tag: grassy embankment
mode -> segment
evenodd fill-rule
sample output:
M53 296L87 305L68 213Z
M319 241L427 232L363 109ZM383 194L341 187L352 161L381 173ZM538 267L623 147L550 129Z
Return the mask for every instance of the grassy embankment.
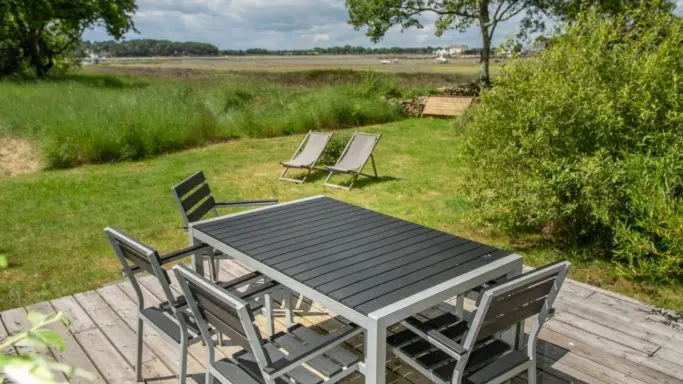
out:
M539 265L561 258L569 258L574 264L571 273L573 278L632 296L645 301L681 311L683 307L683 292L680 286L658 286L634 283L619 277L611 263L585 256L560 252L551 245L534 238L510 238L476 221L477 213L461 189L465 182L466 164L462 156L463 136L456 131L451 120L411 119L405 121L364 128L372 132L382 132L384 136L376 151L376 159L381 179L377 181L361 180L351 193L322 187L322 173L303 185L276 181L280 167L278 162L289 157L303 135L261 139L248 138L162 156L137 162L85 166L68 170L41 171L35 174L0 180L0 207L4 208L0 220L0 252L9 256L10 268L0 272L0 309L6 309L96 288L109 281L120 279L118 262L109 247L102 231L105 226L116 226L165 252L185 245L187 240L169 188L190 173L200 169L205 171L218 198L224 200L274 197L284 201L320 194L324 194L418 223L500 247L512 249L524 255L526 264Z
M346 71L305 71L294 73L221 72L138 70L132 69L135 76L104 74L79 74L60 79L37 82L0 82L0 135L26 138L38 146L45 168L66 168L89 163L100 163L143 159L170 152L240 137L272 137L305 132L309 130L348 128L394 121L405 118L399 107L387 99L425 93L438 84L459 80L457 76L408 74L401 75ZM118 73L126 73L126 69L113 69Z

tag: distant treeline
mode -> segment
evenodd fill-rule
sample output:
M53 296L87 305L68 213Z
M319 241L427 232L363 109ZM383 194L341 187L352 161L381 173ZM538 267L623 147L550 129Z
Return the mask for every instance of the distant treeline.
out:
M88 53L105 54L108 56L121 57L171 56L215 56L219 55L219 49L212 44L196 42L177 42L165 40L138 39L118 42L114 41L93 42L87 41L82 42L78 54L85 57Z
M221 50L212 44L195 42L177 42L165 40L138 39L119 42L113 41L94 42L84 41L77 52L78 56L84 57L91 53L113 57L137 57L160 56L221 56L225 55L234 56L257 55L314 55L318 54L329 55L360 54L431 54L438 48L429 46L425 47L392 47L388 48L353 46L348 45L328 48L317 47L305 50L270 50L258 48L239 50ZM472 49L474 54L478 53L477 49Z

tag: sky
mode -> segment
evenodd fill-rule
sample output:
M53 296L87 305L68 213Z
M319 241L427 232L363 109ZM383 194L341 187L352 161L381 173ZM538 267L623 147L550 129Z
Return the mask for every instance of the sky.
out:
M380 43L374 45L362 30L356 31L348 23L348 15L343 0L137 0L138 8L134 18L138 32L129 34L126 39L144 38L180 41L195 41L211 43L222 49L264 48L273 50L302 49L349 45L356 46L409 47L424 46L443 47L455 44L466 44L472 47L481 46L481 38L476 27L462 33L448 31L441 37L434 36L433 15L424 21L425 28L419 30L414 28L401 33L400 28L391 29ZM493 42L495 46L518 31L520 16L501 24L498 28ZM98 41L111 39L100 27L84 33L84 39ZM678 14L683 10L683 0L678 0Z

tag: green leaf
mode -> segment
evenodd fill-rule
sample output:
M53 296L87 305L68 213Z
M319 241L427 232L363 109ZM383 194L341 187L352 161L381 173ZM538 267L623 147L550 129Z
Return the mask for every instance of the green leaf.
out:
M5 269L9 267L9 263L7 257L4 255L0 255L0 269Z
M42 314L38 312L32 311L27 314L27 318L31 324L33 328L37 327L43 324L44 323L48 316Z
M56 332L52 330L46 329L40 329L33 332L36 338L42 341L45 345L59 349L60 351L64 351L65 347L64 341L60 335Z

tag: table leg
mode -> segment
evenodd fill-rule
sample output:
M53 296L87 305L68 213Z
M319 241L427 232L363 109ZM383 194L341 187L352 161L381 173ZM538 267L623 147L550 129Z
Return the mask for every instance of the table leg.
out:
M192 267L200 276L204 276L203 255L200 253L196 253L192 255L191 260ZM193 237L193 229L190 225L188 232L190 246L197 245L195 244L201 243ZM213 250L208 250L211 251Z
M366 330L365 345L365 357L366 361L365 376L365 384L384 384L386 380L386 361L387 347L386 345L387 331L386 327L377 320L371 318Z

